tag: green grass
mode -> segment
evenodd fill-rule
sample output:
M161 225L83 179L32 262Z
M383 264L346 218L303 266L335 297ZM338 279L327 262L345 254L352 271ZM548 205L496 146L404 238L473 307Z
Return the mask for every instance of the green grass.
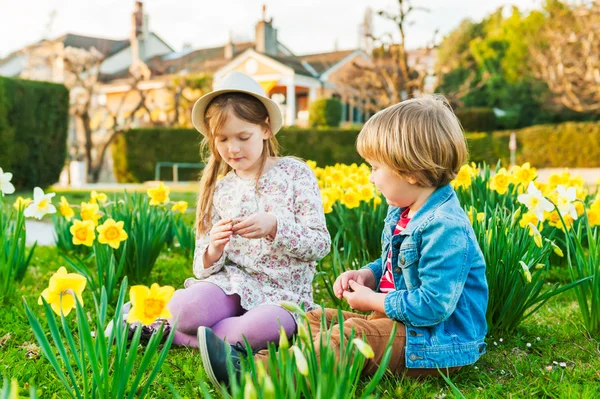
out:
M475 366L466 367L451 376L451 380L466 398L600 398L600 345L597 337L593 338L583 329L578 306L571 292L552 300L533 316L525 321L513 336L496 336L488 338L488 351ZM55 248L42 247L37 249L31 266L19 291L19 299L0 308L0 373L8 377L16 377L21 387L35 385L41 398L52 397L61 398L66 396L50 365L35 346L29 346L35 341L24 314L21 296L41 315L42 309L37 306L37 297L47 285L48 279L63 263L57 255ZM173 348L156 383L151 396L157 398L173 397L173 389L183 398L199 398L198 381L206 380L197 351L193 349ZM451 389L441 377L416 380L396 378L389 376L379 386L380 397L413 398L425 398L454 397ZM152 273L152 281L181 287L185 278L192 275L192 264L175 250L163 251ZM91 309L89 293L84 298L86 308ZM553 366L549 372L546 366Z

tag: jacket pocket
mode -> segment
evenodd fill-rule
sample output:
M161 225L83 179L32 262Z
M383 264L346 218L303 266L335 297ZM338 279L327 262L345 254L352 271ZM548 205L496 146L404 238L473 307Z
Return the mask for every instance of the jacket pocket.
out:
M399 251L397 263L398 266L396 270L399 274L401 272L408 290L414 290L420 286L420 281L418 277L418 264L419 256L416 247L411 246L407 247L403 246Z

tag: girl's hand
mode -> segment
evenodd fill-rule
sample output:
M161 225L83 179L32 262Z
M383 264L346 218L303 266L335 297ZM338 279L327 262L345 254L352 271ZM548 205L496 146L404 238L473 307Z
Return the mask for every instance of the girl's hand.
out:
M224 251L224 247L230 240L232 233L232 219L222 219L213 226L209 234L210 239L208 248L206 254L207 259L211 265L221 257Z
M275 237L277 230L277 218L275 215L267 213L257 213L246 218L237 223L233 227L233 233L249 239L259 239L268 236Z

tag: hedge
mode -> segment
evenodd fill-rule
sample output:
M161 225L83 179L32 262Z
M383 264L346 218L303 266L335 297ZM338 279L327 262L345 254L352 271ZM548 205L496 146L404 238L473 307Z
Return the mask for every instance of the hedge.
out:
M455 113L461 123L462 126L465 131L482 132L491 132L497 129L497 121L496 116L492 108L480 107L472 107L468 108L460 108L455 111Z
M600 122L581 122L556 125L540 125L517 130L517 163L529 162L536 167L600 167ZM133 129L118 137L113 146L115 171L120 182L138 182L154 179L154 165L160 161L183 162L200 162L199 151L200 136L194 129L171 129L162 127L151 129ZM355 143L359 130L338 128L314 129L284 128L277 136L282 148L282 154L295 156L316 161L321 166L342 163L348 164L364 162L355 149ZM508 164L510 155L508 146L511 131L497 131L490 133L466 133L471 162L486 162L494 166L500 159L504 165ZM180 172L180 178L197 179L197 170L187 174ZM169 174L160 174L165 181L171 178Z
M116 136L112 143L113 165L116 178L119 183L138 182L153 180L155 176L155 166L157 162L174 162L197 163L201 162L199 153L200 135L196 130L190 129L160 127L156 128L133 129ZM179 180L195 180L199 174L199 169L180 169ZM161 173L161 180L172 180L171 168L162 168Z
M13 173L12 183L18 188L46 187L56 182L65 164L69 114L69 91L62 85L46 82L31 81L0 77L0 166L6 171Z
M518 163L528 162L537 167L556 167L587 168L600 167L600 122L567 122L557 125L539 125L527 127L517 131L517 135L519 147L517 158Z

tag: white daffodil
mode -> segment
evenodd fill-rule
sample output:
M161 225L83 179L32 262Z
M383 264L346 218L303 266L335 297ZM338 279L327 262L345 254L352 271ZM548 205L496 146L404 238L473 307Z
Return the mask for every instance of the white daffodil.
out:
M540 190L535 186L533 182L530 182L526 193L518 196L518 201L526 206L530 211L534 213L539 221L544 221L544 212L550 212L555 209L551 202L545 198Z
M13 176L12 173L4 173L1 167L0 170L0 191L3 197L6 194L11 194L15 192L15 189L12 183L10 183L11 180Z
M576 187L569 187L567 188L562 185L558 185L556 189L558 193L557 207L562 217L563 216L570 215L574 221L578 218L577 210L574 203L577 199Z
M54 205L52 205L51 199L56 195L53 193L45 194L43 190L38 187L34 187L34 197L32 203L25 209L24 214L25 217L34 217L40 220L47 214L51 214L56 213L56 209Z

